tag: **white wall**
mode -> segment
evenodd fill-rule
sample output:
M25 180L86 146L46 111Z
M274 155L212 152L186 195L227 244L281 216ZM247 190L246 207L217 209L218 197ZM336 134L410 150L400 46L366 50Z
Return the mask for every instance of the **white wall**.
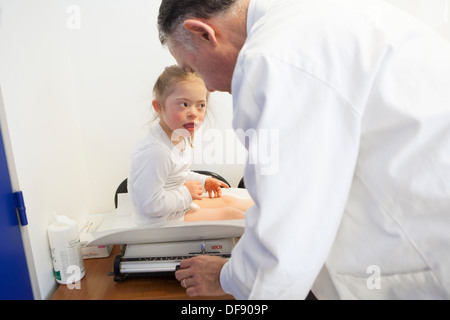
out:
M175 63L167 50L161 47L157 38L156 17L160 1L152 0L0 0L0 84L2 88L19 183L24 193L28 214L30 236L41 298L48 298L55 286L46 234L53 210L79 220L86 214L108 212L113 209L113 195L118 184L128 175L129 153L136 140L145 132L150 115L151 90L154 82L164 67ZM230 95L218 92L211 97L214 122L204 127L204 133L211 127L218 128L221 135L214 143L205 141L208 137L196 140L196 152L205 151L212 152L211 145L223 144L227 151L236 152L232 160L218 157L219 164L211 163L211 157L194 165L194 169L213 170L227 178L235 187L243 174L245 151L230 135L232 112ZM450 25L444 11L447 0L387 0L418 16L450 40Z
M78 109L73 89L72 66L70 62L66 32L60 25L65 23L65 17L61 13L65 11L64 2L46 1L1 1L0 6L0 77L13 151L15 157L19 183L24 193L26 205L28 210L29 232L41 296L45 298L55 285L51 270L51 263L46 236L46 231L52 210L63 212L71 216L76 216L88 213L86 188L87 178Z

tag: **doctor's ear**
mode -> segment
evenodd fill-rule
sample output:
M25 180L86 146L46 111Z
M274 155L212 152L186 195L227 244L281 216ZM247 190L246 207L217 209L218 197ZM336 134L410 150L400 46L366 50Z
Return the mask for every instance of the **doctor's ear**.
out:
M217 42L215 30L209 25L208 24L198 20L193 19L189 19L185 21L184 22L184 27L195 37L200 40L209 42L213 47L217 47Z

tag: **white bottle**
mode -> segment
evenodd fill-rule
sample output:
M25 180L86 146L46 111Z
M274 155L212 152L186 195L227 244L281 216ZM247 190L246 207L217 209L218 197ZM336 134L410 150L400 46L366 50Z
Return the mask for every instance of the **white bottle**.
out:
M55 278L58 283L69 285L79 281L84 277L85 273L83 258L82 258L79 234L76 221L73 220L65 216L54 214L56 220L48 228L48 236L53 264Z

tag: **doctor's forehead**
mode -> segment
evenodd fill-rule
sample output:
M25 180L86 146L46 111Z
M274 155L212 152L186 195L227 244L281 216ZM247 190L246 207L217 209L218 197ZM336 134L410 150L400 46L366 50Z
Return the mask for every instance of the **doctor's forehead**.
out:
M186 62L187 54L183 48L180 48L175 44L169 42L167 45L169 51L174 58L177 62L178 65L183 71L188 72L195 72L191 66Z

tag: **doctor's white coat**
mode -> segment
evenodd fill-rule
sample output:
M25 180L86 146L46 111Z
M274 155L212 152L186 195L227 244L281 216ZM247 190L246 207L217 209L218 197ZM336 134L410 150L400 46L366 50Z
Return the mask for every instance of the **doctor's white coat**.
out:
M450 47L447 42L409 16L382 2L359 0L251 0L247 24L248 38L239 56L232 83L235 129L253 130L255 137L245 140L249 153L249 162L245 171L245 183L256 204L246 213L246 231L221 272L221 287L239 299L304 299L311 287L319 299L450 299Z

